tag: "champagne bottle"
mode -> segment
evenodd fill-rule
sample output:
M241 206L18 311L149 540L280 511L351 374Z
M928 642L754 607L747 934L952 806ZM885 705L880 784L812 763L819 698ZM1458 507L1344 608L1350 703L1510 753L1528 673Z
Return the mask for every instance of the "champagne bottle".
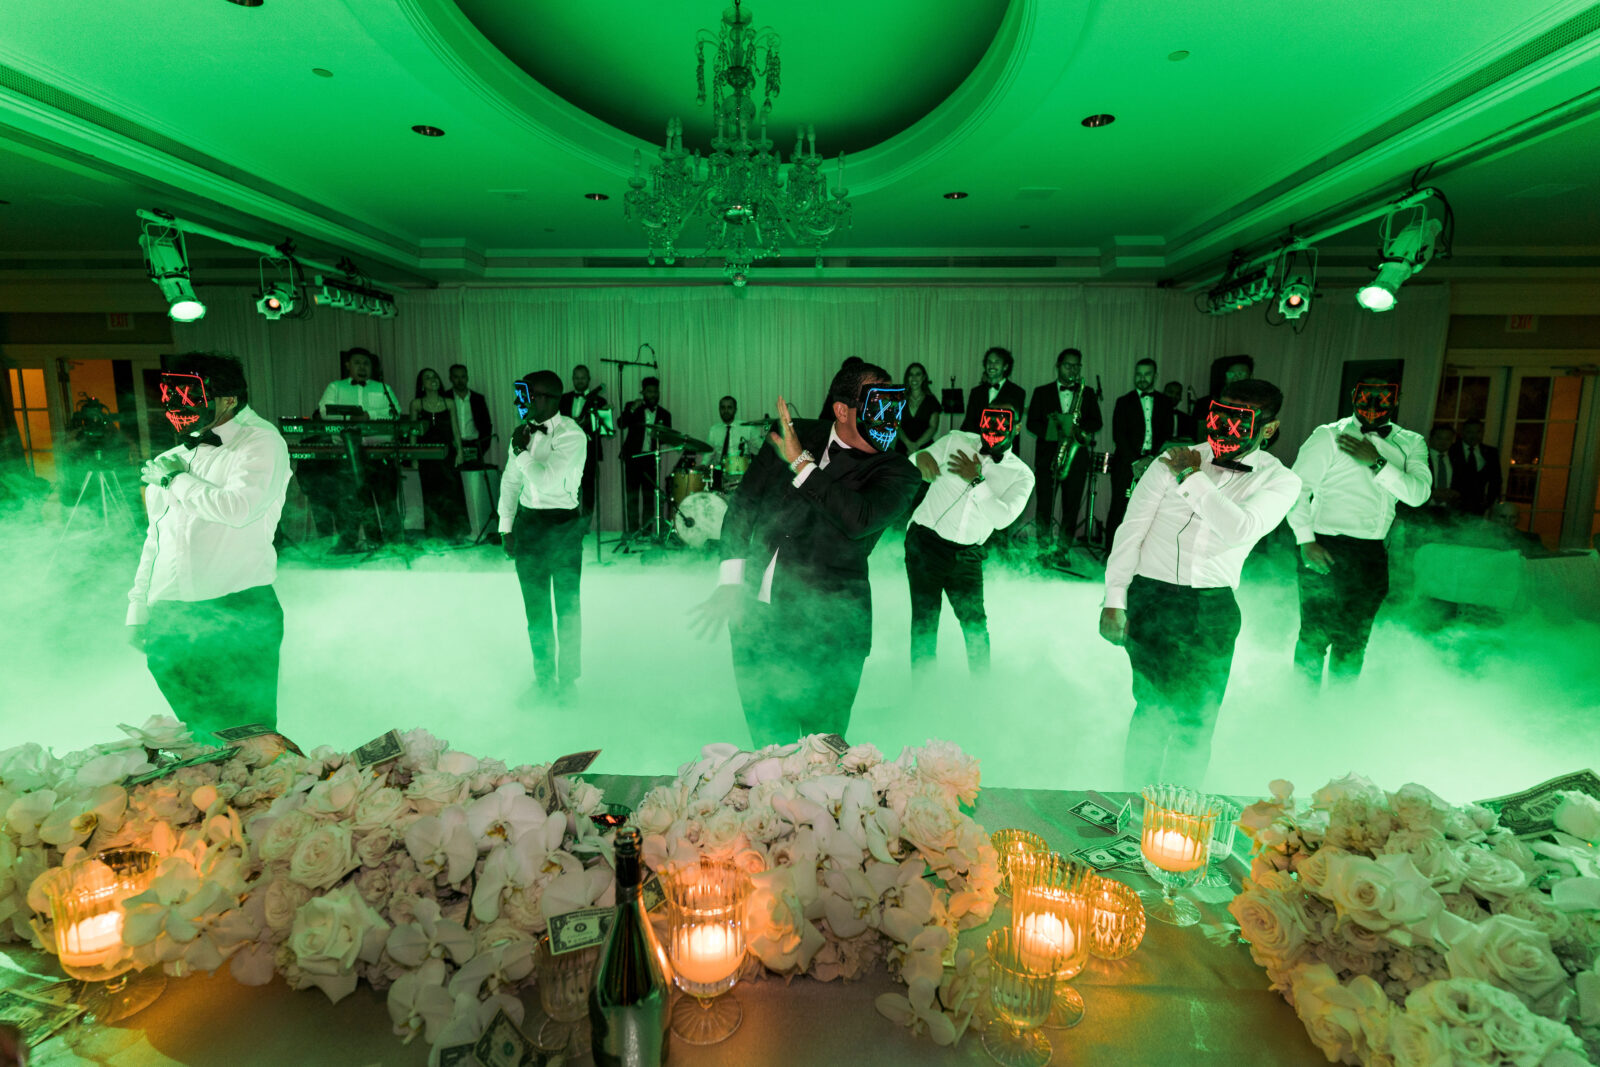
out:
M616 879L617 912L605 943L589 1000L592 1053L596 1067L655 1067L667 1060L667 1032L670 1026L670 991L666 958L641 901L640 833L636 828L626 827L617 831L614 844Z

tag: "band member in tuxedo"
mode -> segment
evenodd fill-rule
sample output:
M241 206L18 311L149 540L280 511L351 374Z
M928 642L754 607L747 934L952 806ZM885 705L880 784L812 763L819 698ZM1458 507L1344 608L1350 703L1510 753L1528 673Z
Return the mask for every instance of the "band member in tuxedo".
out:
M984 353L982 381L969 391L966 413L959 429L971 433L976 433L980 414L984 407L1008 402L1021 411L1027 399L1022 386L1010 379L1015 360L1009 350L995 345Z
M1124 757L1123 785L1134 789L1158 781L1200 788L1207 768L1216 716L1225 692L1241 618L1234 594L1245 558L1257 542L1280 523L1300 494L1300 479L1260 447L1278 428L1283 393L1270 383L1254 379L1234 382L1206 414L1206 440L1193 447L1173 445L1137 484L1108 559L1100 633L1106 640L1126 647L1133 673L1134 710Z
M369 545L403 538L403 521L398 499L400 483L399 466L393 459L364 457L359 479L343 460L323 461L312 477L326 487L338 539L332 554L348 554L360 551L358 542L364 534ZM328 384L319 400L318 413L322 419L360 421L400 419L402 414L396 395L378 376L376 358L368 349L357 347L340 353L347 377ZM372 436L363 438L365 444L381 444L394 441L393 436ZM340 414L339 410L360 409L353 414Z
M1481 420L1471 419L1461 425L1460 438L1449 450L1453 479L1449 487L1456 491L1455 506L1465 515L1484 515L1499 499L1502 492L1502 474L1499 449L1483 444L1485 426Z
M1174 424L1174 439L1179 442L1190 443L1196 441L1195 420L1184 411L1184 399L1185 387L1181 382L1174 380L1165 384L1162 391L1172 407Z
M199 739L216 730L255 722L276 726L279 659L284 627L283 614L274 590L276 555L273 544L290 476L289 454L279 430L248 406L248 388L241 364L230 356L192 353L167 361L160 382L166 416L179 433L179 443L147 463L142 472L149 526L129 598L130 643L145 653L148 667L173 711Z
M520 380L528 411L513 435L498 505L499 528L505 553L513 559L522 594L535 675L534 697L564 698L581 673L581 617L579 592L582 560L582 541L588 523L579 506L588 443L578 423L559 412L562 394L559 374L547 370L531 373Z
M572 389L561 396L559 408L561 414L575 421L586 435L587 448L580 499L580 507L585 517L592 516L596 508L599 465L603 457L601 428L599 412L609 409L609 402L603 395L604 383L591 386L591 374L586 365L579 364L573 370L571 376Z
M722 492L727 485L729 477L741 477L763 442L752 431L758 428L741 425L737 420L738 406L736 398L726 394L718 402L718 419L711 424L704 439L714 447L710 453L684 452L678 467L688 469L703 463L711 466L714 470L712 488Z
M1083 499L1094 435L1103 427L1103 418L1096 392L1083 384L1083 356L1075 347L1061 350L1056 361L1056 381L1036 388L1027 409L1026 429L1037 439L1034 468L1036 483L1036 540L1042 553L1052 544L1052 530L1058 493L1061 501L1061 546L1066 549L1071 545ZM1071 437L1081 443L1064 480L1057 481L1053 470L1059 448ZM1069 425L1069 414L1077 407L1076 427Z
M1332 679L1350 679L1360 672L1374 619L1389 590L1389 559L1385 543L1398 502L1416 508L1428 501L1433 487L1427 448L1422 436L1391 421L1399 399L1399 384L1364 380L1352 389L1353 415L1315 428L1300 448L1293 470L1301 478L1302 488L1288 520L1300 549L1301 563L1298 574L1301 621L1293 661L1312 686L1321 687L1325 658Z
M942 599L946 594L964 633L970 673L986 674L990 663L990 644L984 604L983 575L984 543L995 530L1004 528L1021 516L1034 485L1034 474L1011 448L1021 431L1022 415L1015 406L1001 403L981 410L977 435L955 430L911 456L929 489L912 516L906 535L905 557L911 604L911 662L914 671L930 663L935 654Z
M489 449L493 436L493 428L486 399L481 392L470 389L468 367L459 363L451 366L448 371L451 386L448 398L455 411L461 437L462 460L461 469L480 469L487 464Z
M870 651L872 606L866 559L886 527L907 510L921 480L914 465L890 450L904 406L904 393L880 366L864 363L837 373L830 387L834 414L832 423L795 419L781 397L777 401L782 433L773 433L734 493L722 528L720 584L714 595L697 609L699 630L708 635L729 624L735 677L755 746L784 742L815 732L846 733L865 658Z
M660 404L660 380L652 376L641 380L641 397L627 402L618 420L618 426L623 431L622 454L625 495L625 518L628 533L638 532L653 522L659 470L658 457L639 454L655 448L655 438L647 432L652 426L672 427L671 413Z
M1224 387L1239 381L1254 378L1254 359L1248 355L1238 355L1230 358L1224 365L1222 372ZM1190 419L1195 428L1196 434L1201 434L1210 409L1213 397L1210 393L1192 401L1190 407Z
M1134 389L1117 399L1113 412L1112 436L1114 451L1111 462L1111 495L1106 526L1106 539L1110 544L1124 515L1133 484L1155 460L1168 441L1176 437L1174 418L1175 413L1167 396L1155 391L1157 364L1153 359L1138 360L1134 368Z

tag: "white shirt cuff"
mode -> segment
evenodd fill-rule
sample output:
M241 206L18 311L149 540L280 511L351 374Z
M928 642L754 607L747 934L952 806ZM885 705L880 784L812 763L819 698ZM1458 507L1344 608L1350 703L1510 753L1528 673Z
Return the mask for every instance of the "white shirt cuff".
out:
M802 486L805 482L817 468L817 464L814 461L805 465L802 469L793 479L791 483L793 487L798 488Z
M1125 586L1106 586L1103 607L1109 609L1126 610L1127 591Z
M721 562L719 569L719 585L743 585L745 559L726 559Z
M147 603L130 601L129 607L126 618L126 625L133 626L148 624L150 616L150 611Z

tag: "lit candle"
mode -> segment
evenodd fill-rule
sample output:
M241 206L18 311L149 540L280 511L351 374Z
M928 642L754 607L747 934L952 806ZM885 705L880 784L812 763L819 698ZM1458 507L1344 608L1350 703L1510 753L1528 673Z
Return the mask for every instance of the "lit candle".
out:
M1156 867L1174 873L1191 871L1206 864L1206 850L1203 843L1177 829L1160 830L1146 829L1142 842L1143 855Z
M1018 944L1019 958L1025 968L1036 973L1054 972L1059 969L1063 961L1072 956L1077 941L1070 924L1062 918L1046 913L1022 916L1018 930Z
M672 961L677 974L687 982L702 985L713 985L726 979L736 971L743 957L741 940L733 929L721 924L699 924L680 930Z
M87 969L101 966L111 962L122 953L123 915L119 912L113 911L85 919L67 928L61 938L59 958L63 965Z

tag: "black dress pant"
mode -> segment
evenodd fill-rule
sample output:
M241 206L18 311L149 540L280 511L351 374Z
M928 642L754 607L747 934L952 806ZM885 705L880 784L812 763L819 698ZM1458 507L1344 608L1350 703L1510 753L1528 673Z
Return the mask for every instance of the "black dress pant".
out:
M1334 557L1328 575L1315 574L1302 563L1298 569L1301 624L1294 654L1295 666L1314 685L1321 685L1326 655L1331 678L1346 679L1359 675L1375 617L1389 590L1389 562L1384 540L1318 533L1314 539Z
M597 506L599 464L602 457L598 442L592 438L588 444L585 464L580 483L580 512L586 518L594 514Z
M1079 514L1083 501L1090 459L1090 448L1086 445L1079 448L1065 479L1058 481L1052 471L1059 444L1041 441L1038 446L1035 465L1036 523L1036 540L1042 545L1051 542L1058 498L1061 512L1059 540L1064 545L1070 545L1077 527Z
M235 726L261 723L276 727L279 660L284 628L282 609L271 585L264 585L205 601L159 601L151 605L145 645L148 668L177 718L186 723L198 740L210 740L210 732Z
M587 523L580 510L532 509L520 506L513 525L513 557L523 599L536 680L544 689L571 683L581 675L581 634L580 587L583 539Z
M735 680L755 748L785 743L813 733L835 733L846 736L868 649L867 641L829 626L829 607L839 602L822 594L809 594L803 603L766 604L749 597L742 620L729 627Z
M983 595L983 563L986 553L982 545L964 545L949 541L922 523L910 523L905 542L905 557L911 604L910 654L913 670L932 661L936 654L937 634L943 597L947 595L963 631L970 671L975 675L987 672L990 662L990 646Z
M1114 458L1110 468L1111 492L1105 529L1105 544L1108 551L1113 545L1116 530L1125 517L1130 493L1135 481L1131 461L1123 462Z
M625 511L626 529L630 532L653 526L656 503L657 463L653 457L641 460L625 460L623 467L625 494ZM662 486L663 506L670 497L666 486Z
M1192 588L1136 576L1128 587L1126 648L1132 669L1135 709L1130 726L1123 767L1124 788L1137 789L1154 782L1200 788L1207 769L1216 717L1226 689L1241 618L1232 588Z

